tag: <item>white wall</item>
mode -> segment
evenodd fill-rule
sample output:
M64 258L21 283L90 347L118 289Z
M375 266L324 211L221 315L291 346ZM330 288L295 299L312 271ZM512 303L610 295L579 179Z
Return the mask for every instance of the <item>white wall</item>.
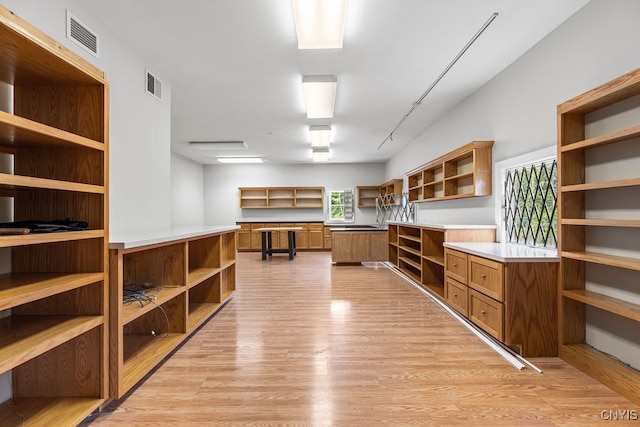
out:
M140 229L169 227L171 210L170 187L170 118L171 86L168 78L166 78L140 55L133 51L121 40L75 0L0 0L0 3L33 25L104 71L110 84L110 228L112 232ZM99 35L100 58L95 58L66 38L66 9L70 10L77 19ZM145 92L145 67L150 68L163 81L164 99L161 103Z
M172 228L178 228L182 227L204 225L204 172L203 165L174 153L171 157L171 224Z
M387 179L397 176L405 176L406 172L472 140L494 140L493 157L494 162L556 144L556 105L628 71L640 67L640 58L637 54L640 28L636 21L640 15L640 2L633 0L593 0L496 77L426 131L388 162L385 173ZM493 196L450 201L420 203L417 212L418 222L476 223L495 223Z
M205 224L233 224L237 221L265 220L284 221L323 221L325 217L323 209L240 209L239 187L282 186L325 186L325 191L336 188L355 188L359 185L379 185L384 183L384 164L379 163L371 164L325 164L303 165L210 165L204 167L205 187ZM375 208L355 209L355 221L359 224L375 224Z

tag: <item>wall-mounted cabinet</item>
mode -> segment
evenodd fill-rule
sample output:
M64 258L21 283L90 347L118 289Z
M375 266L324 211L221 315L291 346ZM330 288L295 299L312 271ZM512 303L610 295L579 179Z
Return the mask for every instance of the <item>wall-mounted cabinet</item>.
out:
M640 256L640 176L640 122L637 111L640 107L640 68L559 105L557 109L558 119L559 248L561 257L560 270L560 337L559 356L634 402L640 404L640 375L637 357L634 369L608 354L624 359L638 353L639 335L626 332L640 329ZM605 329L609 335L606 340L601 338L598 331Z
M473 141L461 147L423 165L407 173L408 181L409 201L415 202L444 200L491 195L492 189L492 151L493 141Z
M357 186L358 202L358 208L376 208L376 198L383 197L390 195L394 196L395 200L399 200L402 195L403 179L392 179L381 185L375 186Z
M324 204L324 187L243 187L238 189L240 190L240 208L270 208L274 209L287 208L323 208Z
M60 425L76 425L108 399L108 332L107 328L108 292L107 236L108 232L108 86L103 73L0 5L0 83L12 91L13 104L0 113L0 149L4 167L0 174L0 200L4 208L0 222L63 220L67 218L88 223L88 229L65 232L16 234L0 236L2 264L10 267L10 272L0 276L0 309L3 315L0 321L0 374L11 373L11 398L0 406L0 425L50 425L54 421Z
M495 241L495 226L458 226L436 225L424 225L405 223L388 223L388 229L389 261L414 281L443 299L445 294L444 251L443 242L458 242L465 241L472 242Z
M112 236L110 255L111 271L111 322L110 382L111 394L114 398L120 398L146 375L192 333L221 308L233 294L236 284L236 246L235 227L217 227L157 237L151 236Z

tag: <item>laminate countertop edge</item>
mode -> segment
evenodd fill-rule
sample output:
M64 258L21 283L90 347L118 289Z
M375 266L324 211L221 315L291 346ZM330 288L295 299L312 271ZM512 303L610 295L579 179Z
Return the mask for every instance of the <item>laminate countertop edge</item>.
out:
M162 230L149 230L129 232L123 232L111 233L109 237L109 249L129 249L148 245L164 243L186 239L194 238L236 230L240 228L238 225L222 225L220 226L212 226L192 227L178 228Z
M505 263L530 262L544 262L555 263L559 262L557 250L551 249L536 248L506 243L494 242L444 242L444 247L500 262Z

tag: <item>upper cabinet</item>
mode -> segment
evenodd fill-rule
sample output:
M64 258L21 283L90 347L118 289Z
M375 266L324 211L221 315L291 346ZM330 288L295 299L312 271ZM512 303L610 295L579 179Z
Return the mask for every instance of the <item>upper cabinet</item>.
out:
M69 219L87 224L73 231L8 235L6 228L0 237L4 265L10 265L10 272L0 275L0 308L5 316L0 321L0 374L11 372L11 399L0 406L0 425L51 425L77 425L88 415L100 407L108 398L108 249L108 184L107 180L108 110L108 86L103 73L0 5L0 81L14 102L0 110L0 151L4 167L0 172L0 198L5 209L0 222L47 221Z
M394 197L393 201L400 199L402 195L403 179L392 179L379 186L357 186L358 200L358 208L376 208L376 199L392 195ZM386 203L390 203L388 199Z
M491 195L492 191L492 151L493 141L473 141L461 147L423 165L407 173L408 178L409 200L413 202L432 201Z
M240 187L240 208L246 208L323 208L324 196L324 187Z

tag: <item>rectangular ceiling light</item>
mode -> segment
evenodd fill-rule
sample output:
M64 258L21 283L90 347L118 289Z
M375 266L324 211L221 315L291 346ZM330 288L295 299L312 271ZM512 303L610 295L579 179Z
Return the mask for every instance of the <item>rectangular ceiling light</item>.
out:
M327 148L320 148L318 149L313 149L312 152L312 158L313 162L327 162L329 158L329 149Z
M318 118L332 118L334 114L335 99L337 86L337 77L328 75L322 75L318 76L303 76L303 90L305 105L307 112L307 118L311 119Z
M263 163L263 159L259 157L216 157L217 161L221 163L232 163L236 164L247 163Z
M331 127L327 125L318 125L316 126L310 126L309 130L311 143L311 147L329 147L331 138Z
M247 149L248 147L244 141L190 141L187 145L191 148L206 150L225 149Z
M292 0L294 17L299 49L316 49L343 48L344 33L348 0Z

